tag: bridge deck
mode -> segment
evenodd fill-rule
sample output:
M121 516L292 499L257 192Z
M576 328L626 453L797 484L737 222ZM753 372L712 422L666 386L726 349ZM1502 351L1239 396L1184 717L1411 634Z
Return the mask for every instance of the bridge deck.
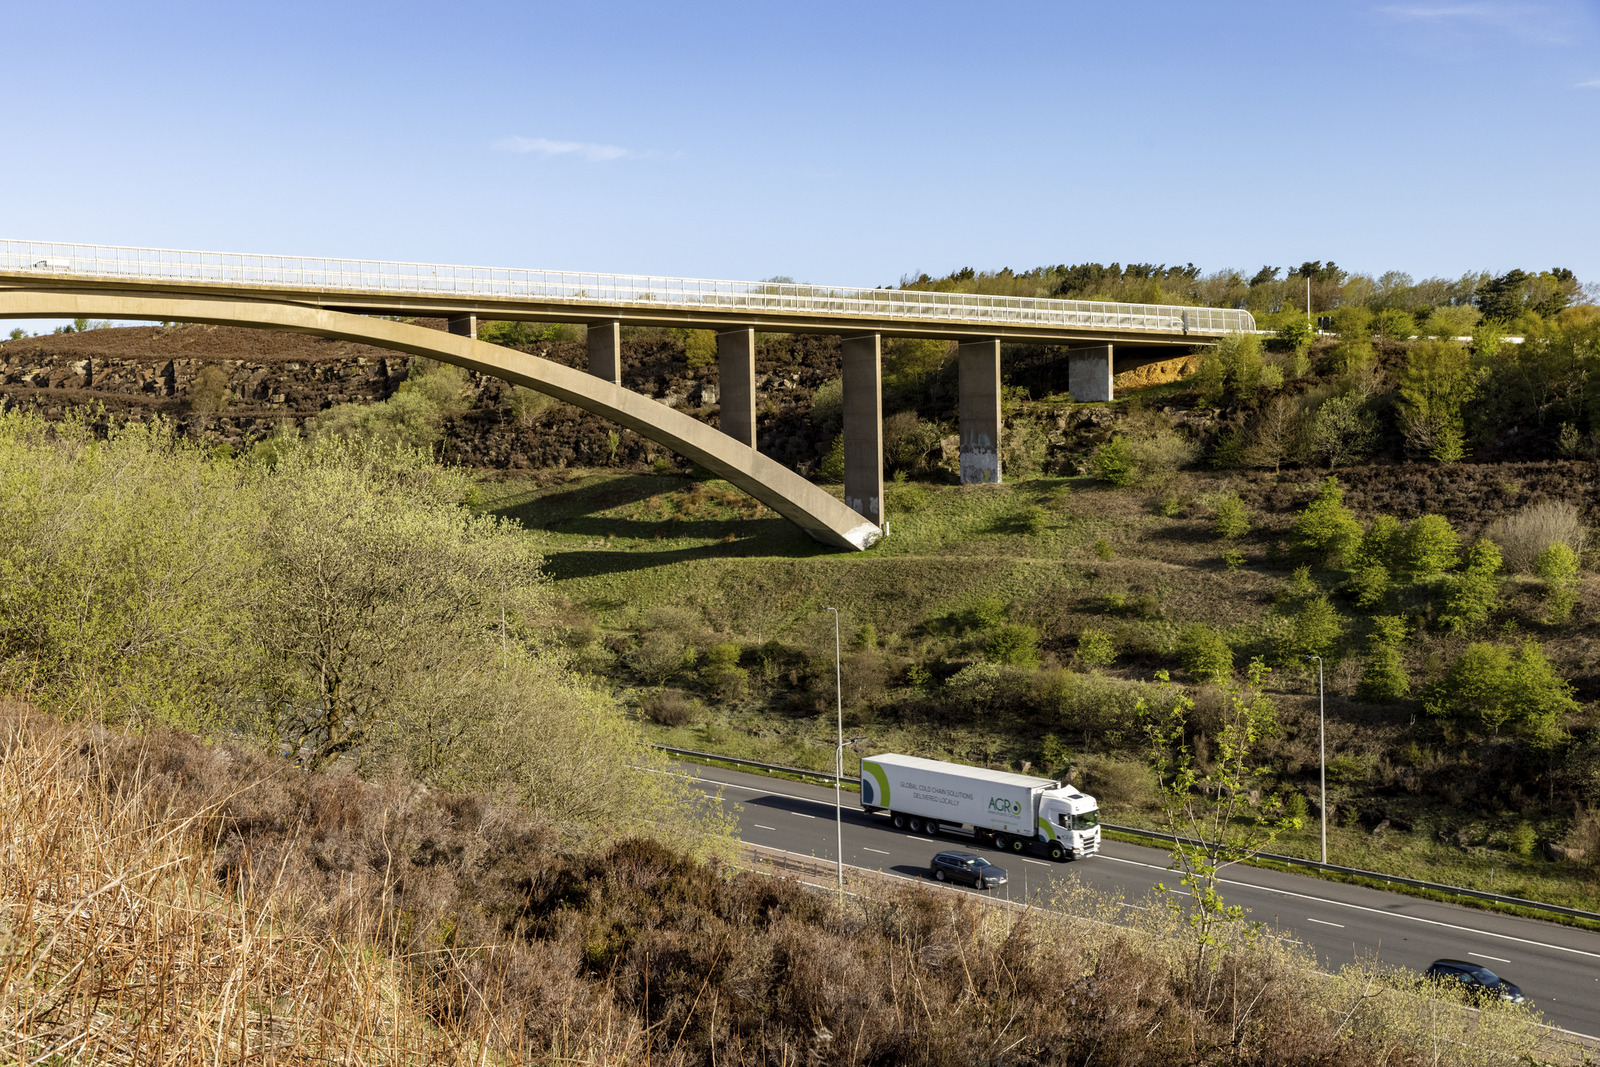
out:
M756 282L191 251L0 239L0 286L56 286L76 290L145 291L260 299L362 313L406 315L472 314L488 318L722 329L743 326L782 332L868 333L960 339L991 338L1054 344L1121 342L1176 345L1204 343L1230 332L1255 329L1251 314L1240 310Z

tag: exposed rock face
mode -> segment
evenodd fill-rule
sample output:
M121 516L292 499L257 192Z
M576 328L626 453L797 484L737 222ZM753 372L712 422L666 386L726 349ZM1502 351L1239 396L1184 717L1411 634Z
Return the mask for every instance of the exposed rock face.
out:
M1119 394L1123 391L1150 387L1176 381L1193 373L1199 368L1200 354L1191 354L1180 357L1148 364L1117 374L1113 379L1113 387Z

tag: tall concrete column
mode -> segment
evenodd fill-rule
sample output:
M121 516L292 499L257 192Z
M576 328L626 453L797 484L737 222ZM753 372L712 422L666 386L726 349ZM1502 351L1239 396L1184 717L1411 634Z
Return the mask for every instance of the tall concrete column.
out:
M1000 483L1001 479L1000 449L1002 426L1000 380L1000 340L961 343L958 348L959 386L960 474L961 484Z
M1067 353L1069 377L1069 392L1076 403L1113 400L1112 377L1113 347L1108 344L1101 346L1069 349Z
M591 374L616 384L621 384L621 356L620 323L616 322L590 323L587 328L588 369Z
M447 321L447 330L452 334L463 336L473 339L477 338L477 323L476 316L472 314L450 316Z
M883 444L881 390L881 337L877 333L842 339L844 425L843 432L845 504L879 527L883 525Z
M720 426L723 433L753 448L756 444L755 399L755 332L753 328L741 328L717 333L720 392Z

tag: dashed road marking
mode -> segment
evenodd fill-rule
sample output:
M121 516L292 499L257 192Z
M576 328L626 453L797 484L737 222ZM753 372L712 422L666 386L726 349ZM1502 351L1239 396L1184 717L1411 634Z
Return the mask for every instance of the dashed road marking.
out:
M754 827L771 831L776 831L776 827L769 826L762 824L753 824Z
M1343 929L1346 925L1309 917L1308 916L1306 921L1314 923Z
M1468 952L1467 955L1507 964L1511 964L1511 960L1474 952Z

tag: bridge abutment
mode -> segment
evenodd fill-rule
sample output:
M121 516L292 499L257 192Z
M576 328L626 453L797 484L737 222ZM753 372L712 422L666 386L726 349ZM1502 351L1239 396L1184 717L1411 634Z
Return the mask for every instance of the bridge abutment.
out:
M881 368L881 335L875 333L842 339L844 488L845 504L879 527L883 526L883 450Z
M450 316L447 320L447 329L451 334L477 339L477 316L473 314L460 315Z
M1002 479L1000 452L1002 425L1000 384L1000 340L995 339L958 344L959 393L960 479L962 484L1000 483Z
M588 366L589 373L613 384L621 385L621 355L620 322L590 323L587 328Z
M1113 345L1069 349L1067 353L1069 391L1074 401L1081 403L1113 400Z
M753 328L742 328L717 333L719 381L720 427L723 433L752 448L756 447L755 394L755 332Z

